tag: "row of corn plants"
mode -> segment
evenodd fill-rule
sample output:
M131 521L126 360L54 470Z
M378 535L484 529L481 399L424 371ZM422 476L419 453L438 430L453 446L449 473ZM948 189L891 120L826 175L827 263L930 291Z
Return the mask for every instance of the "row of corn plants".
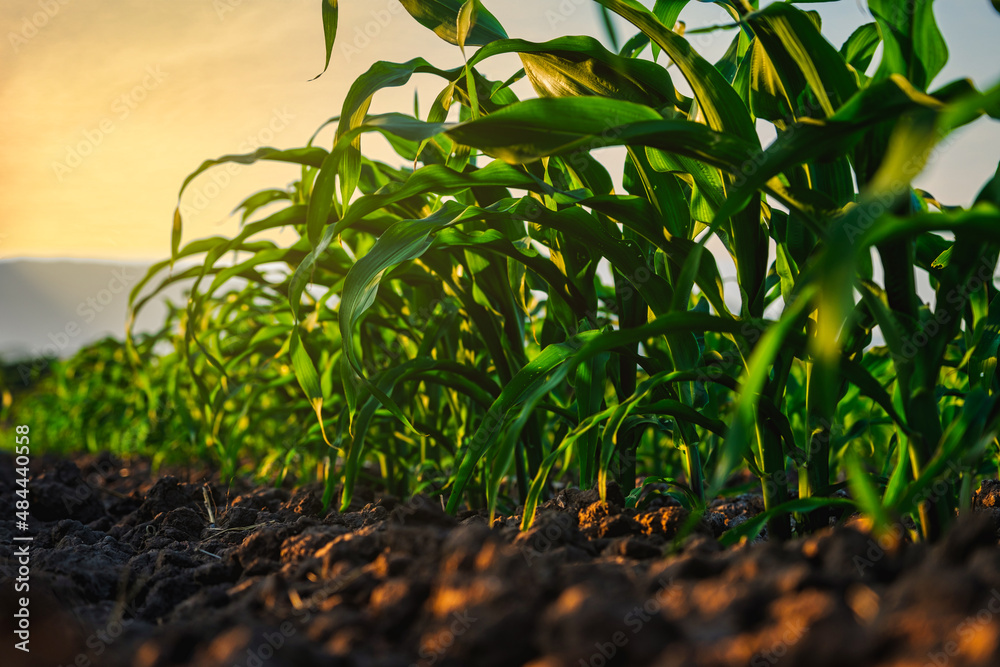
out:
M206 161L184 181L174 219L171 258L153 267L131 296L134 311L175 281L192 282L190 298L161 336L173 351L162 357L136 339L127 343L143 405L169 404L178 442L235 472L246 455L319 462L327 499L347 508L360 479L404 495L425 491L443 495L451 512L467 506L509 511L523 504L523 528L555 485L597 486L603 497L614 478L636 503L651 481L697 511L749 471L764 496L766 513L739 529L742 536L766 526L772 538L825 525L837 506L856 506L882 530L911 515L924 538L934 539L966 505L979 478L997 475L999 306L993 280L1000 244L1000 175L982 174L982 193L965 207L911 186L953 132L983 117L1000 118L1000 85L981 92L968 80L936 81L949 56L929 0L868 0L872 18L839 47L825 39L818 14L788 2L719 1L732 22L703 29L732 40L719 62L707 62L685 37L684 0L595 0L594 7L633 33L612 51L590 36L567 36L540 43L513 38L479 0L400 0L415 20L461 50L464 66L442 69L420 57L403 63L378 62L354 82L339 111L300 149L268 149ZM296 164L301 176L288 188L259 191L242 202L239 234L183 242L184 189L200 174L220 164L262 161ZM430 104L409 113L370 114L372 99L385 89L408 85L415 75L435 77L442 88ZM521 66L502 81L483 76L480 65L503 54L518 54ZM327 66L335 52L337 1L322 1ZM380 162L364 151L371 133L383 136L398 158ZM624 153L624 171L613 176L600 159L610 147ZM723 267L734 266L737 290L724 291ZM705 246L716 238L726 252L716 257ZM269 241L280 228L294 243ZM763 146L762 125L777 137ZM925 277L933 294L917 291Z
M311 410L288 367L273 359L281 343L272 349L260 348L246 358L245 372L230 374L228 388L215 394L221 405L199 403L198 383L210 376L205 358L188 360L183 332L187 325L185 310L167 302L168 312L160 330L136 336L129 344L109 337L89 345L67 359L47 358L5 362L0 367L0 430L15 424L28 424L47 451L70 453L80 450L95 453L108 452L127 462L138 456L148 459L156 470L165 465L202 470L206 464L217 468L224 478L249 472L275 483L324 475L330 456L321 449L299 446L309 440ZM227 292L213 311L216 321L203 320L196 325L215 332L215 337L227 339L206 344L230 352L237 343L265 328L270 318L259 307L252 318L243 317L249 309L241 303L247 292L243 289ZM275 363L284 380L261 383L257 367L265 368ZM129 363L129 353L146 360L140 367Z

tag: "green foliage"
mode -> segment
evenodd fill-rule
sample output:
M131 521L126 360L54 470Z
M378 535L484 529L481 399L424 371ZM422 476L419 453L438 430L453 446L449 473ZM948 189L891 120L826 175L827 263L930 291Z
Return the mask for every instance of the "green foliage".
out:
M295 445L272 453L333 451L322 475L346 508L360 475L376 474L390 492L445 494L448 508L525 506L524 528L555 482L605 487L613 477L630 493L639 477L668 482L696 510L746 468L759 479L768 511L727 538L753 537L766 523L772 537L789 536L793 512L800 531L825 524L832 507L857 506L881 526L913 514L926 538L935 538L956 513L960 489L996 470L998 303L992 280L1000 247L1000 201L997 176L970 207L946 206L911 184L953 130L1000 109L1000 86L981 93L967 79L932 88L948 57L930 2L868 2L876 22L859 27L839 48L823 36L817 17L790 3L720 2L739 25L725 58L712 65L681 35L684 2L657 2L652 10L633 0L596 0L613 41L616 15L636 32L614 53L589 36L567 36L540 44L512 38L479 1L404 0L408 13L468 56L463 67L442 70L419 58L403 63L378 62L352 84L326 148L270 149L207 161L185 181L224 161L299 164L302 178L289 190L260 192L243 202L240 235L181 243L182 219L175 215L171 260L156 266L133 294L134 308L179 278L196 279L169 357L155 357L148 346L129 345L140 369L159 368L175 377L167 399L187 407L191 447L218 455L233 470L243 454L266 451L268 433ZM440 78L442 90L424 116L367 113L374 95L407 83L415 73ZM491 57L516 52L524 67L502 82L485 78L476 68ZM365 155L365 134L384 135L399 158L385 163ZM625 170L613 177L598 158L608 146L625 152ZM336 30L337 3L322 3L328 62ZM275 228L292 232L285 245L253 238ZM726 294L721 266L734 265L737 290ZM918 276L927 277L935 294L928 305L917 290ZM162 271L193 257L199 263L165 279ZM770 125L777 137L763 148L756 128ZM219 296L236 278L245 285L234 299ZM528 80L536 96L521 100L517 80ZM717 258L705 249L713 237L726 254ZM847 485L856 501L836 496Z

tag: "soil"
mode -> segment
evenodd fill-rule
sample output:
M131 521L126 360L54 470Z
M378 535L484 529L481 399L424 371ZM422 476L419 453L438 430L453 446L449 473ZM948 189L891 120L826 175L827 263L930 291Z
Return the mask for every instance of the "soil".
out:
M1000 482L986 482L975 496L976 509L935 546L910 543L901 529L877 539L857 520L782 544L762 540L723 550L714 538L763 508L757 495L719 501L677 548L671 546L688 513L665 498L640 511L628 509L616 488L603 506L594 491L565 490L541 507L532 530L519 532L520 516L502 517L491 526L482 511L447 516L436 498L418 497L408 502L364 493L349 513L323 512L318 488L227 487L188 477L150 476L148 465L123 466L109 457L41 458L31 486L30 654L15 650L16 575L13 460L0 454L0 497L7 516L0 517L0 665L158 667L172 665L267 667L306 665L374 667L495 666L568 667L726 665L854 665L1000 665L1000 550L997 546Z

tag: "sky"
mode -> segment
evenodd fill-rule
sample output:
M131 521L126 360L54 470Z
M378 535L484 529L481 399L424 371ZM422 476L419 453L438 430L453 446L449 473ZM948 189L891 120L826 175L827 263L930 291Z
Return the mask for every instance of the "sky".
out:
M301 146L324 120L337 114L350 83L376 60L404 61L419 55L444 68L462 64L460 52L414 22L395 0L341 0L341 25L329 72L315 81L324 57L319 1L188 0L154 3L147 0L4 0L0 9L3 41L0 45L0 259L55 257L147 262L168 255L171 219L181 181L205 159L267 145L283 148ZM937 0L937 17L953 53L937 83L968 75L981 87L1000 82L1000 17L987 0ZM204 173L188 189L184 241L213 234L235 234L239 222L229 212L244 198L258 189L284 186L297 178L297 169L284 165L256 165ZM1000 154L1000 123L980 120L973 131L961 131L915 183L947 203L967 204L996 167ZM539 41L565 34L603 35L594 4L586 0L487 0L486 4L513 36ZM855 27L871 19L860 0L804 5L822 12L825 33L837 47ZM415 90L426 106L442 86L428 78L417 79L413 84L377 95L372 112L412 108ZM727 22L719 7L692 2L680 17L690 26ZM711 60L721 55L733 33L690 36L693 45ZM504 79L517 68L516 57L506 56L485 67L485 74ZM631 34L619 23L623 37Z

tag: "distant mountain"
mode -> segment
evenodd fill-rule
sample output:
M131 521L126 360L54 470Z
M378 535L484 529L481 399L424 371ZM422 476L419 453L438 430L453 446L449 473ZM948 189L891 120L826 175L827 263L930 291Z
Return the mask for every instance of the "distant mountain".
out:
M149 268L148 264L99 261L18 259L0 261L0 358L14 360L45 355L70 356L81 347L109 335L124 338L129 293ZM147 331L158 328L167 312L162 299L157 299L146 306L138 316L136 330ZM182 286L171 286L162 296L176 303L182 303Z

